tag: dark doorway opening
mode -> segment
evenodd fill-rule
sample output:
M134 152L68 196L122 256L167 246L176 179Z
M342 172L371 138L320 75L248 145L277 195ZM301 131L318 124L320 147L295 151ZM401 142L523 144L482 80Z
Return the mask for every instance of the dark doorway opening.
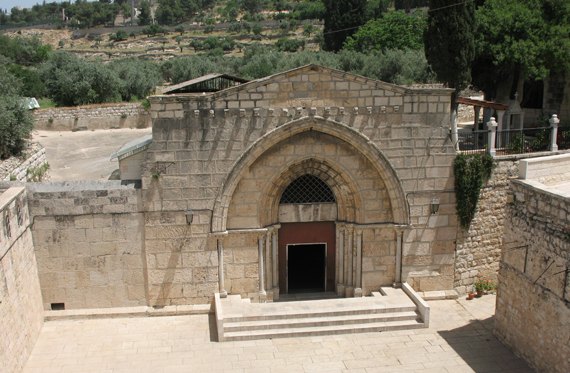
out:
M324 292L326 280L326 243L318 244L297 244L287 245L288 254L287 263L287 267L288 293Z

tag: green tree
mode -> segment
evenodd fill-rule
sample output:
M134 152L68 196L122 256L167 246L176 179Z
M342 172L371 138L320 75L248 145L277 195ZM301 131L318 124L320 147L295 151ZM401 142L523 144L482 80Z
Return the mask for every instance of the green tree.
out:
M361 52L380 51L384 51L390 49L408 49L419 50L423 48L423 35L426 24L425 18L420 13L413 15L408 15L401 11L390 11L381 18L369 21L364 26L360 27L356 33L347 39L344 45L344 49L353 50Z
M158 66L155 62L144 60L140 60L134 57L111 62L110 65L111 70L115 72L121 81L119 91L123 101L130 101L133 96L142 99L155 90L156 86L162 84L162 76Z
M27 97L34 97L39 98L45 96L45 86L37 73L36 68L26 68L15 64L11 64L13 65L8 66L8 71L21 81L21 86L20 92L22 96Z
M424 35L425 53L427 59L439 81L454 89L451 98L451 128L453 144L457 144L457 99L459 91L467 87L471 80L471 73L470 69L475 53L475 46L474 33L476 25L475 16L475 7L473 2L458 3L454 0L430 0L429 4L431 11L428 17L426 31Z
M486 98L501 101L512 99L515 92L519 92L519 97L523 97L523 80L543 79L552 73L558 73L570 70L570 2L551 0L488 0L475 11L478 23L476 38L477 53L473 66L473 83L485 92Z
M38 71L46 87L47 94L57 106L72 106L96 103L114 102L120 99L119 92L121 83L116 74L100 61L88 62L71 53L63 51L58 51L53 54L50 60L44 63Z
M9 73L5 66L0 64L0 104L0 158L5 159L13 155L18 155L25 148L26 140L29 136L33 128L34 118L29 109L25 108L20 98L20 91L21 83L16 77Z
M313 24L305 24L303 27L303 34L306 36L310 37L311 34L315 32L315 28Z
M182 34L183 36L183 34L185 30L184 26L182 25L177 26L174 30L175 32L179 32L181 36Z
M328 51L339 51L348 37L354 34L359 26L362 26L365 22L366 0L323 0L325 8L324 19L325 24L324 29L324 49Z
M180 8L184 18L189 19L194 16L195 13L200 9L201 1L191 0L179 0Z
M151 12L150 5L149 1L145 0L143 0L140 4L139 24L142 25L147 25L151 23L152 17Z
M115 41L122 41L127 39L128 37L128 35L126 31L121 29L117 31L115 35Z
M252 30L255 35L260 35L262 31L263 33L263 28L260 24L256 23L253 27Z

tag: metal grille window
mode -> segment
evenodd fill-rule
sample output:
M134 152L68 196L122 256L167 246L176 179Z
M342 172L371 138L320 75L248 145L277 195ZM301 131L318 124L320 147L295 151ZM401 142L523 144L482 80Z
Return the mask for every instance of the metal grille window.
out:
M9 240L11 237L11 233L10 218L9 214L6 214L5 217L5 221L6 235Z
M292 204L315 203L336 203L335 197L333 192L326 182L313 175L307 174L296 179L286 188L281 197L280 204Z
M17 217L18 227L21 227L23 222L21 211L20 205L18 205L17 208Z

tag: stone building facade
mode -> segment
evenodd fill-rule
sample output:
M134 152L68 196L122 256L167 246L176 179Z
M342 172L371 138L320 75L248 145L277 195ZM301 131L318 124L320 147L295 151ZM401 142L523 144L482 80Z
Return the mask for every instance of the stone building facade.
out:
M539 372L570 372L570 275L570 224L568 218L570 211L570 196L546 190L545 185L521 180L512 180L511 185L513 200L507 207L505 219L505 233L502 247L502 260L500 264L494 334L506 345L522 357ZM570 158L566 157L566 171L570 166ZM541 168L547 168L553 164L543 164Z
M150 305L184 304L209 302L214 292L221 290L256 300L274 299L287 292L291 282L303 282L303 275L291 270L293 252L300 250L311 256L309 267L321 273L322 279L309 286L347 296L367 295L381 286L406 281L419 291L453 289L454 283L455 243L457 232L452 166L455 152L447 139L451 90L405 88L314 65L310 65L219 91L200 94L179 94L150 97L153 120L153 140L143 164L142 195L145 220L145 244L149 283ZM311 188L309 179L324 182L323 193L333 193L330 200L308 199L301 193L286 203L281 200L285 191L296 182L301 183L300 191ZM193 222L187 226L185 211L193 213ZM440 206L436 214L431 213L430 204Z

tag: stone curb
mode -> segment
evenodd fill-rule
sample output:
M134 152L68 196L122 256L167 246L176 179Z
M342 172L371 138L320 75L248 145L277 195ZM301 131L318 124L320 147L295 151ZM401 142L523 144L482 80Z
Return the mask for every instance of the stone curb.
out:
M116 318L145 317L170 316L208 314L213 312L213 306L210 304L201 304L199 305L182 305L178 306L150 307L145 306L135 307L106 308L96 309L82 309L55 311L44 311L44 321L87 319Z

